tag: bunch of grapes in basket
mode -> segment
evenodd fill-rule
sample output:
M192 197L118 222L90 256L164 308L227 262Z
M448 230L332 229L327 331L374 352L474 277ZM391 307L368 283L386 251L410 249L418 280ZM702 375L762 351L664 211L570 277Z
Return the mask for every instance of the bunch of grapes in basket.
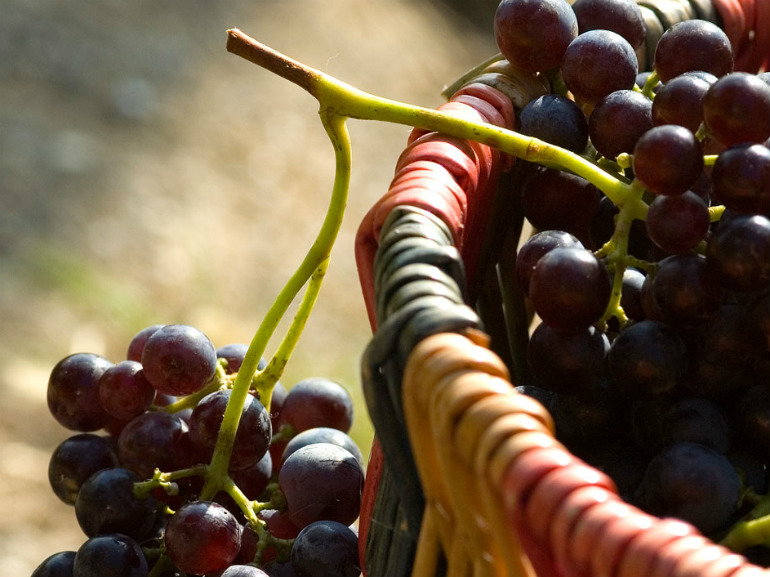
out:
M86 538L77 550L57 553L44 560L32 575L36 577L124 576L129 577L199 575L227 577L358 575L356 520L359 514L365 468L361 452L348 433L353 419L353 403L346 389L334 380L318 377L305 378L287 390L276 380L264 396L256 387L249 387L228 442L219 438L234 384L249 347L235 343L216 348L203 332L186 324L154 325L139 332L130 343L125 360L114 363L98 354L76 353L61 360L51 371L47 394L50 412L60 424L76 433L62 442L50 457L49 480L54 493L73 510Z
M516 201L536 232L523 243L515 258L515 275L534 321L526 351L526 381L517 383L519 390L540 399L554 416L558 438L574 453L612 478L624 499L657 516L681 518L718 541L767 494L770 449L770 73L737 70L735 48L721 27L705 19L686 20L669 27L649 51L641 12L636 2L502 0L495 17L495 31L502 54L514 67L532 73L548 73L557 89L530 101L518 113L517 130L590 159L628 188L618 194L602 191L586 179L560 167L532 164L521 169ZM724 541L765 564L768 556L761 536L746 541L736 533ZM639 60L649 55L651 72L639 73Z

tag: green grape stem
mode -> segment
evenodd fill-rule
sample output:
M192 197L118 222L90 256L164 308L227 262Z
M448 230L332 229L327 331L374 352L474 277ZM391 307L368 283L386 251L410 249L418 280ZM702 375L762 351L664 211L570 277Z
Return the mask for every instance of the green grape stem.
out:
M761 545L770 546L770 495L765 495L760 497L756 506L744 519L734 524L719 544L739 553L753 546Z
M331 198L324 221L315 240L297 269L287 282L266 314L252 340L233 384L231 396L227 405L204 486L201 495L202 500L210 499L227 485L229 478L227 471L242 409L256 374L257 389L264 405L269 410L272 391L298 340L317 299L335 241L341 225L348 194L352 160L350 140L344 118L327 110L320 116L335 150L336 168ZM257 369L268 342L283 316L299 292L307 284L307 289L297 312L273 359L269 363L265 370L271 378L261 379Z
M237 29L230 29L228 33L227 50L245 59L281 76L305 89L320 102L322 116L325 112L345 117L364 120L375 120L422 128L467 140L479 142L526 161L557 167L574 173L587 179L603 192L618 206L622 205L629 195L630 185L604 170L588 159L558 146L510 130L485 123L468 121L437 110L407 104L367 93L324 73L290 58L266 46Z

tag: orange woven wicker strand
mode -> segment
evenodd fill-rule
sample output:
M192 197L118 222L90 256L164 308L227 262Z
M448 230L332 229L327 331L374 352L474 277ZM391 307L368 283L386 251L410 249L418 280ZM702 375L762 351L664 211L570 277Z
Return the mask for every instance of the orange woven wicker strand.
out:
M575 457L555 440L546 411L531 399L521 402L523 396L505 382L506 368L484 344L459 334L439 334L420 341L408 359L403 380L404 411L428 504L413 577L433 577L437 552L442 548L449 559L449 577L551 577L690 577L728 577L770 574L700 534L693 526L677 520L655 518L620 500L612 480Z

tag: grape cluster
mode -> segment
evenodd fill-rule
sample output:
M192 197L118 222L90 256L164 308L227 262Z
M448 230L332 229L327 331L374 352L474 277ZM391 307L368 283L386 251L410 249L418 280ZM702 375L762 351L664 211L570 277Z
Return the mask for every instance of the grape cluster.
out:
M770 83L770 73L736 70L732 44L719 26L705 19L685 20L666 29L656 46L651 71L640 70L638 55L644 48L644 20L634 0L502 0L495 15L495 32L501 55L517 68L549 79L554 93L534 99L517 111L517 131L583 156L625 186L621 193L603 192L588 180L559 167L520 163L514 197L536 232L518 248L514 272L535 321L525 353L530 382L518 383L520 391L540 399L554 416L558 438L575 454L613 478L625 499L653 515L682 518L713 538L720 537L767 494L770 459Z
M61 501L72 506L86 539L77 551L59 552L42 561L32 577L142 577L181 576L252 577L355 577L359 576L357 522L366 467L360 450L348 433L353 421L353 403L345 387L332 380L316 376L302 380L287 390L277 379L266 389L251 383L232 439L219 439L235 382L249 347L235 343L216 348L205 334L190 325L152 325L136 334L129 344L126 359L115 363L97 354L79 353L65 357L51 371L47 393L49 411L62 426L76 433L60 443L51 456L48 473L51 488ZM263 370L268 364L262 359L257 368Z

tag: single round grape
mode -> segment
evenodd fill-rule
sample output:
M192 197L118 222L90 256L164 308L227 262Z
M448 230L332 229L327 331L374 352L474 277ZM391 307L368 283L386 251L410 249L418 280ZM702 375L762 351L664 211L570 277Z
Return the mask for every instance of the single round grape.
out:
M688 358L688 351L685 343L676 331L668 325L656 320L643 320L624 328L612 342L607 357L609 371L613 385L623 394L631 398L648 398L670 392L683 381L686 373Z
M214 376L217 363L216 350L210 340L198 329L185 325L164 325L148 338L143 350L141 363L147 379L160 392L172 395L189 395L202 389Z
M151 496L141 499L134 496L134 484L140 480L136 474L124 468L117 467L99 471L92 475L81 487L75 503L75 511L77 520L84 533L90 537L111 533L120 533L140 541L148 535L155 521L156 509L155 499Z
M142 479L151 478L156 468L166 472L172 471L203 462L193 447L188 434L188 425L178 414L161 411L151 411L138 416L127 424L120 433L117 443L119 459L123 466L133 471Z
M590 454L598 443L618 434L625 409L623 401L617 393L609 389L604 382L600 382L583 391L576 393L559 393L555 394L548 408L555 421L557 439L566 444L571 450Z
M721 454L726 454L732 445L732 432L726 418L719 404L711 400L697 397L676 400L670 405L661 421L661 426L658 432L660 439L661 447L685 441L695 442L708 447Z
M257 463L268 450L272 434L270 417L265 407L252 395L247 395L241 411L241 415L233 446L229 468L235 470L249 467ZM227 405L233 392L230 388L211 393L203 398L194 409L190 419L189 432L191 440L203 455L209 456L213 454Z
M318 521L305 527L297 537L292 547L291 558L292 565L298 577L359 577L361 570L358 555L358 536L346 525L332 521Z
M227 360L226 371L227 374L234 374L239 371L244 358L248 351L249 345L240 343L233 343L219 347L216 351L217 358ZM267 363L265 359L261 358L258 363L258 370L264 369Z
M705 256L695 253L684 253L667 257L660 261L658 270L652 282L652 295L659 310L668 323L676 327L690 327L700 324L714 315L724 301L725 292L707 263Z
M740 489L740 483L737 472L726 457L705 446L690 442L680 442L665 448L650 461L639 488L639 502L644 510L654 515L677 517L693 525L706 535L718 530L728 522L736 508Z
M652 128L639 138L633 152L633 167L636 178L652 193L665 195L680 194L692 187L698 179L704 168L703 153L700 143L691 131L679 125L660 125Z
M609 159L614 159L621 153L631 153L640 137L653 127L652 112L653 102L643 94L630 89L613 91L598 101L589 116L589 133L592 144L600 154Z
M683 21L673 25L665 31L657 43L654 55L654 68L663 84L687 71L703 71L720 77L733 71L734 60L731 42L725 32L718 26L706 20L695 19Z
M146 378L141 364L135 361L126 360L108 368L100 377L98 385L98 392L101 405L112 418L126 422L146 411L152 404L156 391Z
M587 180L579 176L556 169L538 167L525 179L520 188L524 215L533 227L539 230L560 230L581 238L588 238L590 224L598 211L601 194L597 188Z
M541 257L551 250L558 247L565 247L584 248L583 244L573 234L558 230L544 230L534 234L523 243L516 258L515 274L524 294L528 294L530 279L537 263Z
M607 30L589 30L576 37L567 47L561 66L563 80L578 102L593 106L602 98L617 90L629 90L634 87L638 68L638 61L634 49L625 38L614 32Z
M603 196L600 200L598 212L591 224L590 233L590 244L587 248L598 250L611 239L615 229L615 222L620 210L609 197ZM651 244L647 237L643 221L634 220L631 224L628 240L628 254L646 260L649 255Z
M770 135L770 86L752 74L745 72L733 72L718 79L709 89L704 96L702 106L704 121L712 136L725 146L743 143L763 143Z
M680 195L658 196L650 204L645 223L649 238L659 247L668 253L683 253L692 250L705 238L710 226L710 216L708 207L698 195L690 191L686 191Z
M102 469L113 468L119 465L118 457L112 443L106 438L90 433L82 433L67 438L58 445L52 454L49 462L48 475L49 483L54 493L66 504L74 505L81 486L90 476Z
M100 355L88 353L75 353L64 358L55 365L50 375L47 388L47 402L49 410L57 422L68 429L83 432L95 431L105 426L109 420L109 416L100 405L98 394L98 381L102 374L114 364Z
M115 533L92 537L83 543L76 552L73 567L73 577L92 577L97 575L101 577L147 577L149 573L147 561L138 543L129 536Z
M749 313L746 306L728 301L704 324L698 327L698 338L693 340L691 347L692 353L690 376L686 384L688 390L694 395L724 400L732 398L747 386L748 367L750 366L752 350L751 319L756 316Z
M159 329L165 325L161 324L155 324L144 328L134 335L128 346L126 359L137 362L141 362L142 353L148 338Z
M284 400L281 415L282 421L289 424L298 432L317 427L331 427L347 433L353 423L354 411L353 402L347 390L340 384L330 379L322 377L309 377L298 382L290 388Z
M502 0L496 10L493 23L496 42L501 53L514 67L531 72L552 70L560 65L567 46L577 36L578 30L577 20L569 3L564 0Z
M620 305L624 312L628 318L637 321L646 318L642 302L642 298L641 294L646 275L638 269L629 267L624 270L622 282L622 289Z
M707 262L716 275L723 287L730 291L745 292L752 292L766 289L770 280L770 220L764 216L738 214L725 219L725 215L716 227L707 244L706 253Z
M744 446L754 454L765 460L770 449L770 388L765 384L757 384L744 391L737 397L733 409L733 421L735 425L736 432Z
M534 309L544 322L556 331L573 332L585 330L600 319L608 305L611 289L608 273L604 264L588 250L576 248L555 248L540 258L530 279L529 296Z
M579 332L562 333L554 330L543 321L534 330L527 347L527 359L533 375L540 385L555 392L568 393L585 392L598 384L606 371L605 358L610 345L606 335L592 327Z
M624 37L634 49L640 48L645 39L645 23L639 5L633 0L577 0L571 5L577 17L579 35L589 30L602 29L610 30Z
M588 141L588 124L585 114L573 100L557 94L546 94L529 101L521 110L518 115L518 131L525 135L533 137L577 153L583 153Z
M237 556L241 543L241 527L235 517L223 506L213 502L195 501L183 505L171 517L165 530L164 541L167 554L176 567L187 573L202 575L219 571L227 568Z
M717 80L716 76L709 74L684 73L662 84L651 104L652 119L655 125L670 124L676 124L684 127L696 133L703 121L702 105L706 93L713 83Z
M286 497L289 517L297 527L303 528L316 520L331 520L350 525L359 516L364 478L364 472L353 455L348 451L339 446L327 443L315 443L298 449L282 464L278 478L279 487Z
M52 554L38 565L31 575L31 577L73 577L73 568L76 551L63 551Z
M770 149L761 144L745 144L734 145L719 153L713 165L711 173L712 189L715 199L729 209L736 212L770 215Z
M298 449L311 444L322 442L335 444L347 450L355 457L359 464L364 469L366 464L359 448L353 439L346 433L330 427L317 427L300 432L289 441L285 448L282 457L283 462Z
M273 470L273 465L271 453L267 450L265 454L261 459L251 466L241 469L228 471L235 484L236 484L250 500L257 500L265 490L270 482Z

